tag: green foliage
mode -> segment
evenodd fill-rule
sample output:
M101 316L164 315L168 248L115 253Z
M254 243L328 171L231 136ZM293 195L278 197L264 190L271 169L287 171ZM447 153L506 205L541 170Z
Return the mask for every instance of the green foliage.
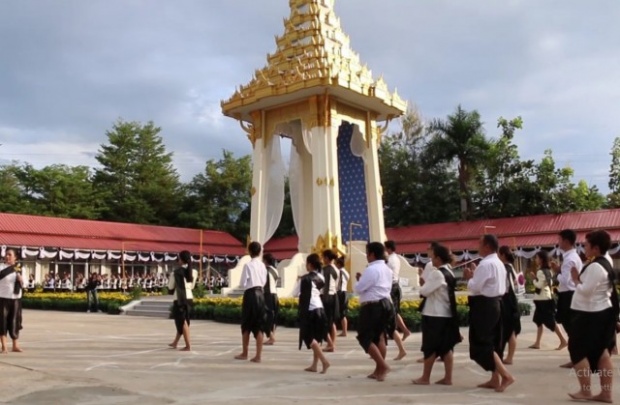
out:
M235 158L232 152L224 150L222 160L210 160L206 162L205 172L195 176L186 188L186 197L179 218L179 224L188 227L206 229L217 229L229 232L241 240L245 240L249 232L252 171L250 156Z
M102 167L95 172L94 183L95 187L100 193L99 197L104 204L102 212L102 219L114 221L164 225L174 223L177 214L180 186L178 174L172 164L172 153L167 153L160 134L161 128L155 126L153 122L144 123L119 121L114 124L112 129L106 133L109 143L101 146L96 158Z
M195 287L192 292L194 298L202 298L206 295L207 291L206 287L204 284L200 283L198 283Z
M620 208L620 137L615 137L611 153L612 159L610 166L609 177L608 185L610 190L610 193L607 198L607 206L611 208Z
M138 300L144 296L144 292L140 284L136 285L129 291L129 295L131 296L132 300Z
M75 312L85 312L88 308L86 299L73 299L35 298L24 296L22 299L22 307L26 309L49 310ZM101 311L109 314L116 315L121 313L120 309L125 303L120 301L100 299L99 302L99 307Z

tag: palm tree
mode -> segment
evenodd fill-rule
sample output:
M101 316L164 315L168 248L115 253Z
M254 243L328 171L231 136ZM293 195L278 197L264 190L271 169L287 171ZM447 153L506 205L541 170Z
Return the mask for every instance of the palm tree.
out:
M461 216L463 220L471 218L472 211L471 186L471 181L477 169L486 159L489 148L489 143L484 134L484 130L480 115L476 110L468 112L459 105L454 113L444 120L436 119L431 122L428 129L431 136L427 149L430 159L433 163L443 162L450 163L456 161L458 168L459 191L461 204Z

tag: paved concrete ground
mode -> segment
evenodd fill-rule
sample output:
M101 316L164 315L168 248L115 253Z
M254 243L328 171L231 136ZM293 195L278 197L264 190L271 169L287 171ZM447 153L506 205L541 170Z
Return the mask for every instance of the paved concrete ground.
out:
M533 341L534 329L529 317L523 319L524 328L515 362L511 369L518 381L504 393L499 394L474 387L489 376L468 359L466 343L459 345L455 360L455 385L451 387L435 386L413 386L410 381L421 373L421 365L414 362L419 356L420 334L413 335L406 343L410 354L401 362L391 362L393 371L382 384L364 377L373 369L371 362L357 344L353 334L338 340L337 352L329 355L332 366L326 376L301 371L310 363L310 351L297 351L297 330L280 328L277 345L265 348L264 359L261 365L233 360L240 347L239 327L203 321L192 323L193 353L184 353L165 348L175 334L172 320L98 314L25 311L22 339L24 353L0 356L0 403L21 404L227 404L245 402L255 404L317 404L329 402L336 404L354 403L358 405L371 404L487 404L568 403L566 392L575 390L575 379L568 371L557 367L567 360L567 351L556 352L557 339L547 331L543 339L543 350L524 349ZM441 378L442 364L438 363L433 378ZM387 355L394 358L395 350L392 344Z

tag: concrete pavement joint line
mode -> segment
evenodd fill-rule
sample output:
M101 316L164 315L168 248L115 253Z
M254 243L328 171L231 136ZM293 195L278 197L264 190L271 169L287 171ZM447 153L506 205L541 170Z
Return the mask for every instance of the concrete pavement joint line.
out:
M117 363L102 363L91 367L86 368L85 371L87 372L97 368L105 367L110 366L115 366L113 367L108 367L117 369L119 368Z
M33 372L40 372L46 374L46 373L35 369L20 365L18 365L10 363L4 361L0 361L0 364L4 364L5 365L22 369Z
M83 358L112 358L126 357L137 356L142 354L146 354L161 351L166 351L170 349L164 348L159 348L157 349L146 350L127 353L123 353L111 355L69 355L66 357Z

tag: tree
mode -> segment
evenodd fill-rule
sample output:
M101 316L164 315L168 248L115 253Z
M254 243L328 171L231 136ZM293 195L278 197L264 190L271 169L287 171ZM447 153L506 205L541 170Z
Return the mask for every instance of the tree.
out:
M231 151L223 150L223 157L219 160L212 159L206 162L205 171L195 176L186 188L187 193L179 219L181 226L204 229L216 229L228 232L241 240L245 240L249 232L252 176L251 159L249 155L236 159Z
M607 197L607 206L611 208L616 208L620 207L620 137L616 137L614 141L611 153L612 159L611 166L610 164L609 180L608 184L610 191L609 195Z
M94 182L103 204L102 219L116 221L167 225L175 222L179 203L181 199L179 177L172 163L172 153L167 153L160 133L162 129L149 122L144 125L138 122L127 122L120 120L114 124L113 129L106 133L109 143L101 146L96 158L101 165L95 172Z
M486 138L480 116L476 110L469 112L465 110L459 105L454 113L444 120L436 119L431 122L429 128L432 138L428 145L430 156L434 156L435 162L444 162L449 163L456 162L457 166L461 212L462 219L468 219L472 217L472 181L476 173L487 157L489 148L489 143Z
M454 173L446 163L434 158L427 153L428 134L418 112L414 109L408 111L401 120L401 130L384 136L379 150L380 172L383 190L383 201L385 222L387 226L404 226L414 224L439 222L458 219L458 195L450 191L458 188Z
M14 162L10 164L0 166L0 193L2 197L0 200L0 212L25 213L29 213L30 209L30 202L23 198L23 189L20 177L21 169L18 163Z

